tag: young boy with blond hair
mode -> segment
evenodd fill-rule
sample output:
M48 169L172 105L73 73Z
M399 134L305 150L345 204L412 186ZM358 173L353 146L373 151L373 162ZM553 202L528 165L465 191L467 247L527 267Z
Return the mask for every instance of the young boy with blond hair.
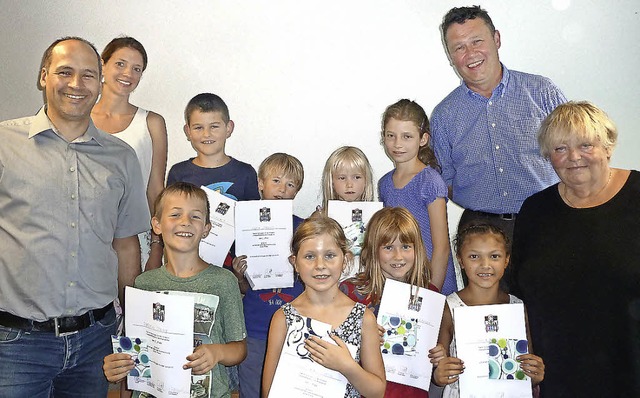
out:
M201 239L207 236L211 228L209 213L209 205L206 194L202 189L191 184L179 182L165 188L156 199L152 226L155 233L162 236L165 244L165 263L160 268L146 271L136 278L134 287L149 291L178 291L211 294L219 297L219 303L215 313L215 320L209 336L212 344L201 344L186 358L185 369L191 368L194 375L202 375L211 372L212 386L212 396L221 397L231 397L231 392L226 367L237 365L245 358L247 350L246 339L246 331L242 314L242 301L236 278L230 271L207 263L199 257L199 246ZM128 353L114 353L104 358L103 371L108 381L115 382L122 380L134 368L134 362Z
M261 378L270 321L272 316L282 305L291 301L303 291L304 287L298 278L294 278L294 286L289 288L253 290L250 286L244 274L247 268L247 257L242 255L233 259L233 270L239 282L240 289L245 295L243 299L245 323L247 327L247 358L239 366L240 397L259 397L261 389ZM284 153L274 153L265 159L258 168L258 186L263 200L294 199L303 184L304 176L303 166L297 158ZM303 219L293 215L293 230L295 230Z

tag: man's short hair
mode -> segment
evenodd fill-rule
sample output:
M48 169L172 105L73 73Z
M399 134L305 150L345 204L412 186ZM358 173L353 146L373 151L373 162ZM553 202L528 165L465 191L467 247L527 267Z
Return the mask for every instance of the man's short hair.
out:
M223 121L227 124L230 120L229 111L225 102L217 95L210 93L200 93L192 98L188 103L185 109L184 115L186 124L189 125L191 114L197 110L204 113L211 112L221 112Z
M483 20L489 28L492 35L495 33L496 29L487 11L478 6L473 6L469 7L462 7L452 8L445 16L441 25L442 33L446 42L446 34L449 27L455 23L462 24L468 20L479 18Z
M263 180L274 174L282 173L282 175L291 178L297 186L298 192L302 186L304 179L304 171L301 162L294 156L284 153L274 153L263 160L258 169L258 177Z
M40 67L38 70L37 83L38 89L42 91L43 89L40 82L41 73L43 69L48 69L51 64L52 53L54 48L60 43L65 41L74 40L82 42L88 45L92 48L96 55L98 64L99 78L102 76L102 65L101 58L94 44L83 38L75 36L65 36L54 41L45 51L42 57Z

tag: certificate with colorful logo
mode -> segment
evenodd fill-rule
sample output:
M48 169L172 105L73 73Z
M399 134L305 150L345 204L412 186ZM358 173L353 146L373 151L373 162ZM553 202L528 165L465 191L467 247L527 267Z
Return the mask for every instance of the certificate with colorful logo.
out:
M521 369L517 357L528 352L528 347L523 304L501 304L499 305L465 306L453 309L457 356L465 362L465 370L459 379L460 397L488 398L501 397L528 398L532 397L532 388L531 381Z
M408 385L428 391L431 378L432 366L428 357L429 350L436 346L445 300L445 296L430 290L414 286L387 278L382 295L377 321L385 330L383 337L384 342L381 347L387 380L402 384Z

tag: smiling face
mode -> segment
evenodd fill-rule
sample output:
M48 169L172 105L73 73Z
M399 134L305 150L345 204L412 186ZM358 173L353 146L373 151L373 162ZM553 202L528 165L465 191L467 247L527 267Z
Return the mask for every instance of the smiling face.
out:
M44 67L41 72L40 83L45 91L47 106L47 115L56 127L62 130L66 123L84 122L88 123L90 119L90 112L96 101L100 92L100 76L99 61L95 52L89 45L77 40L66 40L59 43L53 48L49 65Z
M390 278L397 281L406 282L407 278L414 265L415 259L414 245L409 243L403 243L397 237L393 242L379 247L378 250L378 257L382 272L385 278Z
M136 50L130 47L122 47L114 52L109 59L104 65L104 81L103 88L123 95L129 95L138 85L142 76L144 63L142 55Z
M420 135L419 127L412 121L407 121L390 118L386 124L383 138L385 150L387 154L395 164L403 163L415 160L418 156L420 148L428 143L428 134L424 134Z
M306 286L316 291L325 291L338 286L339 280L346 263L344 254L334 238L330 235L326 233L317 235L302 241L296 254L290 257L290 261Z
M152 224L155 234L162 235L163 241L166 247L175 252L189 252L198 251L200 240L208 235L211 226L207 218L207 204L203 200L192 195L188 195L183 193L166 193L159 204L161 209L158 217L152 217Z
M501 235L489 232L471 234L466 238L458 256L458 260L461 266L464 270L470 284L484 288L490 288L498 285L509 262L509 256L506 250L506 245L504 239Z
M451 24L445 33L445 41L450 59L459 74L470 89L486 97L490 97L493 90L500 82L502 75L502 70L498 54L500 46L500 35L497 30L493 34L482 18L468 19L463 24L455 23Z
M202 156L216 156L224 153L226 139L229 138L233 130L233 121L225 122L221 112L216 111L210 112L203 112L199 110L194 110L190 115L189 124L184 126L184 131L193 148Z
M333 188L339 200L350 202L361 200L363 198L366 186L366 177L365 173L357 168L345 166L340 166L332 174L332 182Z
M582 139L579 137L575 136L566 142L562 142L555 146L551 152L549 158L552 165L559 177L565 185L572 189L583 187L599 187L606 184L610 172L609 161L611 154L611 150L606 148L600 143Z
M282 174L284 173L276 173L271 175L267 175L264 179L258 177L258 188L261 194L262 199L266 200L283 199L294 199L298 191L299 187L295 180L288 176Z

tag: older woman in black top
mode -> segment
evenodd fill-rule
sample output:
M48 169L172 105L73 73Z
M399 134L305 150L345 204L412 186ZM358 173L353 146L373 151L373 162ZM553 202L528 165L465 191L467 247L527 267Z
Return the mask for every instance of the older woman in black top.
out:
M588 102L571 102L557 107L541 125L539 140L542 154L550 160L561 182L531 196L524 202L515 226L512 262L515 294L523 299L528 309L533 348L546 362L546 376L541 388L542 397L640 397L640 206L640 172L610 167L610 159L617 140L617 128L603 111Z

